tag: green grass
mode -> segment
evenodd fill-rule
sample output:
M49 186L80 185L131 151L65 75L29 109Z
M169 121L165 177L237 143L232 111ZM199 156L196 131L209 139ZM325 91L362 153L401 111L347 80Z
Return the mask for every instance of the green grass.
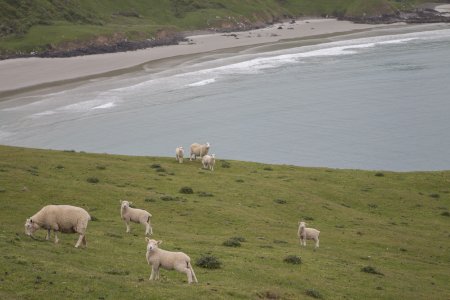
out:
M20 54L54 49L69 50L92 43L110 43L125 39L132 40L142 40L158 37L158 31L175 32L202 29L235 27L239 24L262 24L289 17L304 16L333 16L378 15L382 13L391 13L397 9L410 9L416 4L427 1L423 0L263 0L244 1L238 0L101 0L94 1L88 0L55 1L45 0L0 0L0 54Z
M84 299L258 299L262 298L301 299L319 298L328 299L448 299L450 295L450 218L442 213L450 209L450 171L440 172L399 173L383 171L384 177L376 176L377 172L271 165L271 171L264 170L270 165L237 161L230 161L229 167L223 168L219 162L214 172L202 170L200 161L179 164L172 158L123 156L28 149L0 146L0 299ZM123 198L152 213L153 238L164 241L161 247L166 250L186 252L191 257L199 283L188 287L185 275L172 271L161 270L161 282L147 281L151 271L145 260L144 227L133 223L129 234L120 218L119 203ZM24 235L24 221L46 204L70 204L83 207L94 217L87 229L88 249L75 249L76 235L60 234L60 244L44 241L46 231L36 232L37 241ZM297 236L297 222L304 216L310 217L309 225L320 230L320 249L314 250L313 242L308 241L307 247L300 247ZM220 268L210 269L194 265L196 261L208 265L210 261L220 261ZM241 247L226 247L222 243L230 238L242 241ZM286 263L284 259L289 256L301 257L301 264ZM179 194L181 187L191 187L194 194ZM383 276L365 272L368 266ZM88 183L86 178L98 178L98 183ZM199 191L215 195L201 198ZM274 199L287 200L284 204L275 203ZM164 167L165 173L155 171Z

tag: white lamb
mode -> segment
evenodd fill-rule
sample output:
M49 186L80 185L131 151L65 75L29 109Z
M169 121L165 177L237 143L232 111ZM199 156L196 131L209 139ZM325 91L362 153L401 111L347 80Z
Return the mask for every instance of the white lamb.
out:
M183 163L184 154L184 150L182 146L176 148L176 159L179 163Z
M121 218L125 221L127 229L126 230L127 233L130 232L130 228L129 224L130 220L131 222L140 223L144 225L146 229L145 231L145 235L149 235L148 234L152 235L153 233L152 228L150 223L150 219L152 216L150 213L144 210L135 208L131 208L130 205L133 202L125 201L120 201L121 205Z
M188 282L190 285L193 281L198 282L195 274L191 264L189 256L182 252L173 252L164 250L159 248L159 246L163 241L157 241L152 239L146 238L147 244L147 248L146 257L148 264L152 266L152 271L149 280L159 280L159 268L161 267L165 269L170 270L174 269L187 275Z
M25 233L29 236L33 237L34 232L39 229L47 229L46 241L49 240L51 230L53 230L55 238L55 243L60 242L57 236L57 232L68 233L79 233L80 235L75 247L78 248L82 242L86 248L87 244L85 234L87 228L88 222L91 218L87 211L82 208L68 205L47 205L25 222Z
M306 246L306 240L314 240L315 242L315 248L319 248L319 237L320 231L316 229L312 228L306 228L306 223L304 222L299 222L298 225L299 225L297 234L300 239L300 244L304 246Z
M203 168L206 169L211 169L209 170L214 171L215 159L215 154L210 154L212 155L207 155L203 156L202 160Z
M202 157L205 155L207 155L210 147L210 144L207 142L206 144L202 144L194 143L190 146L190 159L192 162L192 157L194 157L194 161L197 157L197 156Z

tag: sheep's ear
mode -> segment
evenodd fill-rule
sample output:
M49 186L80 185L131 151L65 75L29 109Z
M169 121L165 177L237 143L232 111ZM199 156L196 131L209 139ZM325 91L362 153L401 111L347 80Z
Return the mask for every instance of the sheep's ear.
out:
M162 240L160 240L156 243L159 245L162 244Z
M151 240L147 237L145 238L146 242L149 242Z

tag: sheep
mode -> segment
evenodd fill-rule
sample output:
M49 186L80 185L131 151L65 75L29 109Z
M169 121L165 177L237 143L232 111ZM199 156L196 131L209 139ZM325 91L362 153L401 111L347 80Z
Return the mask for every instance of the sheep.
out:
M210 147L210 145L208 141L206 144L202 144L194 143L190 146L190 159L192 162L192 157L194 157L194 161L197 157L197 156L202 157L205 155L207 155Z
M215 159L215 154L210 154L212 155L207 155L203 156L202 160L203 168L206 169L211 169L209 170L214 171Z
M152 271L149 280L159 280L159 268L161 267L165 269L170 270L174 269L178 271L187 275L188 282L190 285L193 281L197 283L198 281L195 274L191 264L189 256L182 252L173 252L164 250L159 248L159 246L163 241L157 241L153 239L146 238L147 244L146 261L147 259L148 264L152 266Z
M300 245L306 246L306 240L314 240L315 242L315 248L319 248L319 237L320 231L316 229L312 228L306 228L306 223L301 221L297 224L299 225L297 234L300 239Z
M145 235L149 235L148 234L152 235L153 233L152 228L150 222L150 218L153 216L148 212L147 211L140 209L132 208L129 206L133 203L125 200L124 201L120 201L121 207L120 214L121 212L121 219L125 221L127 227L126 232L129 233L130 231L129 221L130 222L140 223L144 225L146 229L145 231Z
M182 146L176 148L176 159L179 163L183 163L184 151Z
M88 212L82 208L69 205L47 205L34 215L26 220L25 225L25 234L33 238L34 231L41 229L47 229L46 241L50 239L50 231L53 230L55 238L54 242L58 244L59 240L57 234L58 231L64 233L79 233L80 235L75 246L77 249L82 243L86 248L87 246L85 235L88 223L91 219L91 218Z

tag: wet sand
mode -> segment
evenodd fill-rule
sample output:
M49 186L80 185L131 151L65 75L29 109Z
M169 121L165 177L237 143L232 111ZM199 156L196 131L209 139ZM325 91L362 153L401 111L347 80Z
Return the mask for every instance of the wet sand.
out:
M45 87L53 84L73 81L79 79L85 79L100 76L114 75L114 73L127 71L149 62L186 55L200 54L219 50L263 44L275 43L282 40L308 38L330 34L339 34L385 27L389 25L356 24L346 21L338 21L334 19L311 19L309 20L297 20L294 24L286 23L275 24L266 28L242 32L226 33L215 33L191 36L187 38L189 42L184 42L178 45L165 46L126 52L93 55L65 58L23 58L0 61L0 96L6 96L10 94L35 88Z

